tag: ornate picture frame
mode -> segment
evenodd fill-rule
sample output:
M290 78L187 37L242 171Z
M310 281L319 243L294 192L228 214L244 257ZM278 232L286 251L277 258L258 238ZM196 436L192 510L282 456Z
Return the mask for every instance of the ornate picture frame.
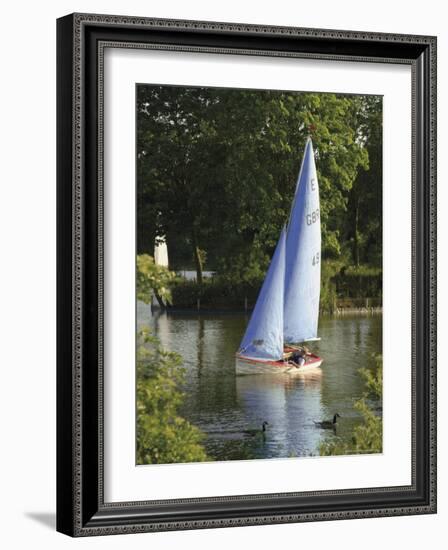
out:
M167 20L105 15L73 14L57 20L57 153L58 307L57 392L57 530L71 536L81 536L341 519L436 513L436 37L190 21ZM104 49L111 46L130 49L151 48L160 50L310 59L409 65L412 72L412 159L412 355L409 359L412 373L412 481L411 485L328 490L153 500L150 493L145 501L106 502L104 496L104 270L104 189L103 185L104 121Z

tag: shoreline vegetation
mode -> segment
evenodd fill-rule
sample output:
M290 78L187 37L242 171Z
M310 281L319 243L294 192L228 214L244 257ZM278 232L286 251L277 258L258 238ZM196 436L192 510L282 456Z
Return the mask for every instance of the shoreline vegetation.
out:
M248 281L236 280L230 276L215 275L205 278L200 282L183 277L163 266L155 264L153 257L147 254L137 255L137 298L147 303L152 303L152 307L174 312L252 311L263 281L263 277L255 277ZM361 266L357 268L345 268L323 261L320 309L320 314L382 314L382 270ZM154 295L153 301L147 297Z
M151 332L149 328L145 327L138 332L137 361L137 385L136 389L137 415L136 460L138 465L198 462L211 461L202 444L205 434L177 413L185 397L181 389L185 374L182 364L183 358L177 353L165 350L161 346L159 341Z
M361 422L354 428L350 438L344 439L338 438L334 441L322 443L319 448L319 456L347 455L381 453L383 446L382 413L383 378L382 359L382 354L377 354L373 357L375 364L374 369L363 368L358 371L364 380L365 386L365 390L362 397L354 402L353 408L361 415Z

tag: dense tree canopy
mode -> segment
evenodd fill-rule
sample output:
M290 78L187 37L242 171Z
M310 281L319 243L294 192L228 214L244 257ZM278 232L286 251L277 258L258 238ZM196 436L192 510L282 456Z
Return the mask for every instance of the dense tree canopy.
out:
M165 237L168 242L172 269L194 265L200 282L203 265L222 274L230 273L243 281L263 274L283 225L287 221L307 135L312 134L320 187L323 255L328 260L339 260L348 266L364 264L381 265L381 169L382 103L379 97L273 91L139 85L137 91L138 248L138 252L152 254L155 238Z

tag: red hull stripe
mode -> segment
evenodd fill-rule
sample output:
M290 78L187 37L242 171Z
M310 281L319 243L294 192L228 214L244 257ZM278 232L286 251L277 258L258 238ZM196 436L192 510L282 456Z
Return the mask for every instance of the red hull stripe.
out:
M271 361L245 357L238 354L236 354L237 359L249 363L258 363L268 365L281 367L285 366L285 362L281 360L277 361ZM321 361L321 358L314 354L311 354L311 359L306 362L306 366L312 365L314 363Z

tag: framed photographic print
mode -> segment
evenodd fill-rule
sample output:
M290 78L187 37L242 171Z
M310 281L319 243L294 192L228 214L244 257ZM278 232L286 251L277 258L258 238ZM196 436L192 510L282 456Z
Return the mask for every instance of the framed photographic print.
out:
M58 58L58 453L57 530L76 536L431 513L436 512L436 38L431 37L83 14L73 14L57 20Z

